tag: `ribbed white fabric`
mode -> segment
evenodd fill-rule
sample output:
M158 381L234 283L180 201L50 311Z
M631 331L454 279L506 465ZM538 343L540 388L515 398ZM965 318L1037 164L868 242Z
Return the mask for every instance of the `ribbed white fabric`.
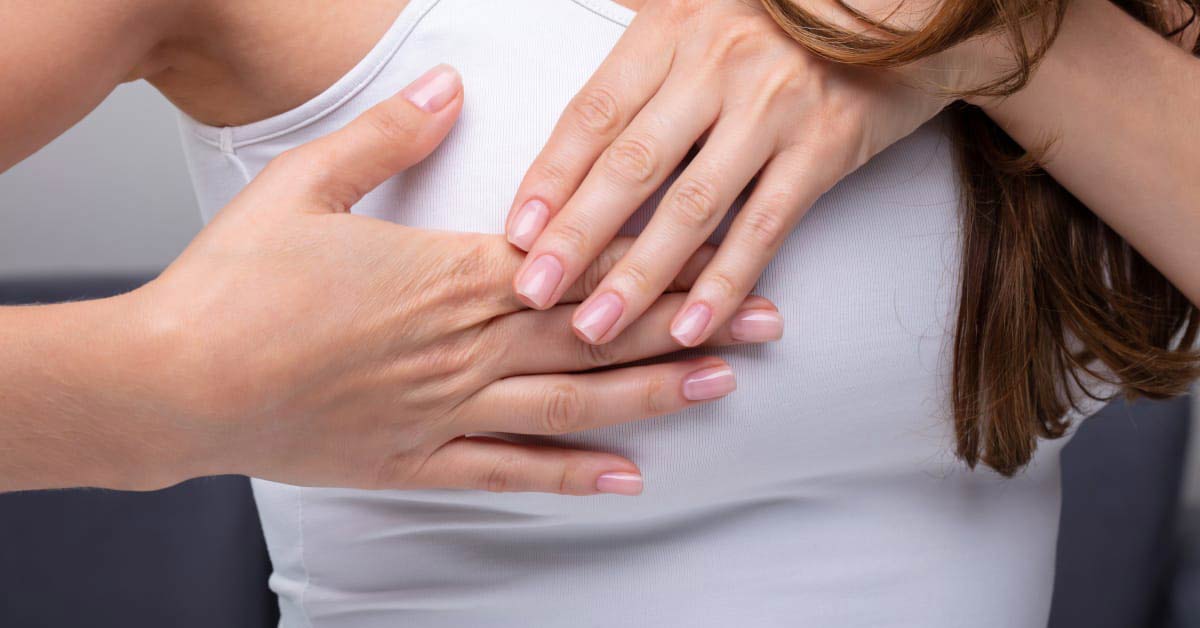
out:
M643 466L647 491L641 498L502 495L471 492L373 492L301 488L255 480L255 490L275 570L270 584L279 594L287 628L676 626L1005 627L1045 625L1050 600L1059 507L1059 451L1065 440L1042 444L1033 465L1010 481L987 471L968 472L952 456L952 429L947 417L948 355L959 281L958 192L948 139L936 119L849 177L817 203L767 272L758 292L776 301L788 322L784 342L721 351L738 374L740 389L728 399L666 418L578 435L560 441L624 453ZM362 202L355 211L415 226L499 233L518 181L564 107L617 40L633 13L606 0L414 0L367 58L328 91L296 110L245 127L216 129L183 119L184 141L204 215L209 218L276 154L339 127L439 62L451 63L464 74L467 94L465 113L446 143L429 160L390 181ZM636 234L648 218L654 199L628 226Z

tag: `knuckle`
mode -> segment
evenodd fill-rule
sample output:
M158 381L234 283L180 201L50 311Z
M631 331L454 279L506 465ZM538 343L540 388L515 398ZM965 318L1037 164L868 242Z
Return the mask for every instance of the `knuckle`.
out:
M771 32L755 21L740 20L732 22L725 26L709 47L708 52L710 60L721 65L725 63L757 54L766 42L770 40Z
M653 291L656 287L649 271L641 262L635 261L631 261L625 264L618 275L621 282L628 286L631 291L642 294L647 294Z
M514 456L502 456L490 465L481 482L483 488L490 492L496 493L511 492L517 489L516 479L521 469L521 461Z
M644 399L643 406L649 416L657 416L665 413L671 410L670 404L665 397L664 392L668 386L667 381L662 376L655 376L646 381L643 390Z
M414 117L407 115L393 107L378 106L365 112L361 119L370 128L388 143L397 144L405 144L411 141L418 131L420 127Z
M548 158L539 161L533 171L534 177L539 180L552 187L558 187L565 186L570 179L569 172L567 166L556 158Z
M619 181L627 183L645 183L653 177L658 165L655 152L650 142L636 137L625 137L617 139L605 152L602 161L607 172Z
M553 239L559 242L565 247L565 251L573 253L580 254L585 251L589 250L591 240L588 230L584 226L579 224L574 220L569 220L560 225L555 225L554 230Z
M671 195L669 202L669 208L676 221L689 229L702 229L710 225L711 221L718 215L718 194L713 184L706 179L693 177L689 177L678 184Z
M739 296L742 291L738 288L739 282L735 281L725 270L716 270L706 277L704 281L707 290L715 295L722 300L731 300Z
M576 340L580 355L580 361L586 368L595 368L607 366L617 363L619 359L610 343L597 345Z
M668 0L667 5L669 11L675 16L686 18L694 16L701 11L708 0Z
M621 115L617 99L612 90L603 86L591 86L583 89L570 103L570 109L577 119L579 124L584 131L593 134L605 136L609 135L620 125Z
M343 176L344 171L327 151L311 150L302 146L283 152L268 163L267 169L290 183L291 187L319 203L339 212L349 211L350 207L366 192L353 182L354 177Z
M785 221L779 212L765 207L759 207L747 211L743 218L743 227L745 235L751 245L772 251L780 245L787 232Z
M565 383L552 386L546 393L543 404L542 417L543 429L549 434L565 434L574 431L581 422L584 415L584 403L582 395L576 386Z
M580 285L584 294L591 294L595 292L606 275L608 270L614 267L618 261L614 253L610 248L606 248L588 268L584 272L580 279Z
M575 469L574 465L565 462L559 469L559 476L557 484L557 493L562 494L566 494L570 492L571 484L570 479Z

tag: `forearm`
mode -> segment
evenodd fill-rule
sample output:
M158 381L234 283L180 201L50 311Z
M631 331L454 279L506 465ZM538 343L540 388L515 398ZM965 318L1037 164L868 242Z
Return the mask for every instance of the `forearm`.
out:
M186 449L166 451L176 446L170 413L157 391L165 369L162 352L152 347L127 297L56 305L0 308L0 459L0 491L89 486L136 489L161 487L179 480L167 466L186 464Z
M987 113L1023 146L1034 149L1050 143L1043 162L1048 172L1128 241L1193 301L1200 303L1200 174L1200 63L1181 48L1132 20L1108 1L1084 0L1072 3L1060 35L1025 89L1006 99L977 99Z

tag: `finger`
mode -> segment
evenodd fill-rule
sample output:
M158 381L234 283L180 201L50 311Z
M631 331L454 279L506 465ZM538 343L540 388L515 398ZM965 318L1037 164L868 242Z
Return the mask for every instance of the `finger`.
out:
M570 331L568 323L572 307L561 306L545 312L531 311L517 313L497 323L493 329L502 336L499 346L528 347L530 338L537 338L537 349L533 351L507 351L502 372L495 373L500 377L529 374L539 374L584 371L642 360L678 351L680 346L667 334L673 317L686 298L684 294L665 295L622 335L612 342L597 346L581 339ZM738 335L747 330L760 330L771 324L777 325L778 334L762 341L775 339L782 334L782 319L773 303L761 297L749 297L741 305L728 324L711 336L707 345L718 346L744 343ZM763 337L763 333L756 333L753 338Z
M270 187L276 195L271 205L279 205L279 198L306 200L300 206L309 211L324 213L347 211L367 193L395 174L423 160L443 141L461 112L463 98L462 79L452 67L443 65L432 69L394 96L376 105L336 132L289 151L274 160L264 173L262 187Z
M531 307L546 308L557 302L565 290L593 260L643 202L660 187L679 163L683 161L702 133L711 126L719 111L720 101L716 91L680 79L671 79L629 126L603 153L575 193L535 241L514 282L514 289Z
M681 263L709 238L731 206L767 160L773 147L765 136L765 128L723 128L724 121L719 123L710 140L669 189L650 222L629 251L602 281L595 293L578 308L573 324L582 337L595 344L602 344L615 338L653 304L679 270ZM690 346L698 342L686 334L699 334L700 328L684 326L672 332L684 333L683 344Z
M518 189L505 226L509 241L519 248L527 251L552 217L569 199L605 148L611 144L657 91L667 76L673 57L673 38L663 36L660 26L656 27L652 15L642 14L631 23L610 54L579 93L574 97L556 125L548 141L529 169Z
M603 279L627 253L634 244L635 239L631 237L621 237L614 240L614 244L606 248L564 295L560 302L569 303L579 303L592 294ZM693 286L695 281L711 261L717 250L716 246L706 244L694 252L667 286L666 292L688 292ZM569 328L569 324L564 324L564 329ZM521 309L526 307L523 303Z
M592 495L600 493L635 495L642 493L642 475L630 460L611 454L518 444L487 437L464 437L449 442L431 455L411 483L416 487L449 489L485 490L495 492L538 492L571 495Z
M563 294L562 303L578 303L591 294L603 279L634 244L634 237L619 237L614 239L570 288ZM510 280L521 263L521 256L513 252L510 246L504 255L504 263L499 265L498 276L503 278L496 280L496 298L504 299L507 305L506 311L512 312L528 309L527 305L514 294ZM716 251L716 246L706 245L697 250L688 260L667 288L667 292L686 292L692 287L695 280L711 260ZM569 327L568 320L564 325L564 330Z
M565 434L614 425L676 412L696 404L719 399L734 391L736 383L732 369L723 361L716 358L702 359L573 375L558 374L514 377L500 380L479 391L463 406L467 432L504 432L526 434Z
M831 184L827 175L819 165L809 166L813 161L794 151L777 155L764 170L745 205L734 221L719 248L717 254L704 270L672 323L672 336L684 346L693 346L704 342L737 308L742 299L753 289L767 265L810 207ZM758 328L757 333L745 327L741 334L749 340L773 333L772 328Z

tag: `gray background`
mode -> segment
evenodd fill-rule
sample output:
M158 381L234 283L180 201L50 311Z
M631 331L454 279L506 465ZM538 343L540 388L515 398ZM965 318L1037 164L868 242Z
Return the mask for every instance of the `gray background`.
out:
M202 225L180 145L174 108L146 83L122 85L89 117L33 156L0 176L0 280L72 274L97 275L151 275L165 267L186 245ZM1188 503L1200 506L1200 438L1193 438L1186 491ZM1200 404L1196 404L1195 419L1200 422Z
M158 272L175 258L200 228L200 218L181 149L174 108L150 86L142 82L121 86L89 118L31 157L0 176L0 279L65 274L141 274Z

